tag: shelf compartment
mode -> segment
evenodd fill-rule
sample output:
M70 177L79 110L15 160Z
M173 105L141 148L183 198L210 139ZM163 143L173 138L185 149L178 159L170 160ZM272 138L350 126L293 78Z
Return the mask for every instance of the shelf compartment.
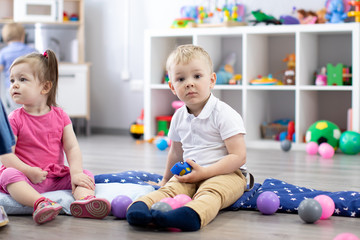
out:
M213 62L213 68L216 73L223 65L225 60L233 53L235 54L235 62L233 66L235 74L242 74L242 64L243 66L242 59L243 52L242 45L243 43L242 38L242 34L238 33L233 34L217 35L216 34L208 35L196 35L194 39L194 44L201 46L208 52Z
M237 89L230 90L232 89L216 89L212 90L212 92L214 95L215 96L232 107L235 110L243 117L243 109L242 105L243 101L243 96L242 91L241 91Z
M296 79L300 79L299 84L300 86L309 85L314 85L315 76L314 75L315 71L323 67L330 63L334 65L341 63L348 66L352 65L352 31L345 31L343 32L323 32L299 33L299 50L297 60L299 61Z
M261 134L260 127L264 122L268 123L273 122L280 119L286 119L295 120L295 91L283 91L253 90L248 90L246 94L247 94L246 108L245 110L246 116L244 116L247 133L247 140L254 141L261 140Z
M352 95L352 91L322 91L304 90L300 90L299 97L299 120L300 124L299 129L299 137L301 141L302 141L307 130L311 125L317 121L322 120L326 120L330 121L334 123L342 130L346 130L347 126L347 110L351 107Z
M246 73L243 80L245 84L249 85L251 80L256 78L260 75L265 76L272 74L274 78L276 78L282 81L283 72L286 70L287 66L283 60L288 54L295 53L295 33L269 34L271 33L263 34L252 34L246 34L246 54L244 62L247 64Z
M150 61L144 65L151 67L145 70L145 74L150 74L151 84L160 84L163 78L166 71L166 61L169 55L177 46L185 44L190 44L194 42L192 36L174 36L172 37L153 37L148 44L150 44L151 48L149 47L150 52L149 57L144 59L150 59Z

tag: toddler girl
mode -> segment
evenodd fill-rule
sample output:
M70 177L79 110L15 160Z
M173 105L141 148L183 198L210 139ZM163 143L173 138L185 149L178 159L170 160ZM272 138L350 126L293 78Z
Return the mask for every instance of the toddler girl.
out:
M110 203L105 199L95 198L94 194L95 186L93 174L82 168L82 155L69 117L56 103L56 96L58 81L58 64L54 51L48 50L44 54L32 53L16 59L10 67L10 92L12 99L23 107L14 110L9 116L10 124L14 133L16 142L12 153L1 156L0 159L3 164L0 168L0 192L8 193L18 202L24 205L34 207L33 219L36 223L41 224L52 220L58 215L62 208L59 204L42 196L41 193L58 190L71 189L75 200L70 207L72 215L76 217L85 217L101 219L107 216L111 210ZM64 151L66 156L69 167L64 165Z

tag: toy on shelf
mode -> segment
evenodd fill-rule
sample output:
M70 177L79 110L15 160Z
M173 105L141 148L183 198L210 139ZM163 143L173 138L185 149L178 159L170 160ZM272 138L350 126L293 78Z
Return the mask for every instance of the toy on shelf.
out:
M286 58L283 59L283 62L287 62L287 68L284 72L284 76L283 83L285 85L295 85L295 71L296 61L296 57L295 53L291 53L293 54L288 54Z
M298 19L294 16L296 8L297 7L293 7L291 15L281 15L280 18L281 23L287 25L294 24L298 24L300 23Z
M354 0L356 1L349 1L348 3L349 5L354 6L355 9L352 11L350 11L347 13L348 17L355 17L355 22L360 22L360 1L358 0Z
M265 23L266 25L271 24L279 25L282 24L281 21L270 15L268 15L264 13L260 10L256 10L258 11L253 11L251 12L252 14L255 18L255 20L251 20L249 21L255 23L253 24L254 26L258 24L259 23Z
M325 86L327 85L327 81L326 68L324 67L322 67L319 74L316 75L315 84L315 85L320 86Z
M227 4L222 7L217 6L217 1L209 2L209 7L201 6L183 6L180 11L181 17L177 19L175 19L172 25L172 28L197 27L222 27L241 26L246 25L244 20L245 14L245 6L241 4Z
M188 163L184 162L178 162L171 168L171 172L176 175L182 176L187 174L191 172L192 170L192 168Z
M335 66L329 63L326 68L327 72L327 85L335 85L339 86L344 85L350 85L352 84L352 80L351 67L348 67L340 63L336 65Z
M135 139L139 139L143 136L144 132L144 127L143 123L144 117L144 109L142 109L141 114L137 119L130 127L130 132L131 136Z
M275 121L269 123L265 122L261 124L260 128L261 132L261 138L266 139L280 140L285 140L287 135L288 125L290 121L291 120L286 119L283 119ZM280 134L284 132L285 134L283 138L280 138Z
M346 12L348 11L349 7L347 4L344 4L348 1L344 0L327 0L325 5L327 9L327 13L326 16L325 16L329 23L343 23L345 18L347 18L347 14Z
M272 74L270 74L266 77L264 77L260 75L259 74L258 78L251 80L250 83L252 85L276 85L280 83L280 81L279 80L272 77Z
M234 53L232 53L227 56L219 69L216 73L217 77L216 84L229 84L229 80L233 78L234 74L234 67L236 60L236 54Z
M316 13L312 11L306 11L303 9L299 9L297 12L298 17L300 24L313 24L317 23L318 17Z

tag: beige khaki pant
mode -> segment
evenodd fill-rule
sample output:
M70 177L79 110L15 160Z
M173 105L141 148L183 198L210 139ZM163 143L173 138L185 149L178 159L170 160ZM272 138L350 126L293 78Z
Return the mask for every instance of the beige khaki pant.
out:
M189 202L185 206L189 207L196 211L200 217L201 221L201 227L205 226L215 218L220 210L230 206L243 194L246 189L246 179L239 169L235 172L230 174L216 176L197 183L180 183L174 176L169 180L166 185L162 187L158 190L150 193L136 200L145 202L149 208L155 203L166 197L173 197L179 194L185 194L192 197L193 201Z

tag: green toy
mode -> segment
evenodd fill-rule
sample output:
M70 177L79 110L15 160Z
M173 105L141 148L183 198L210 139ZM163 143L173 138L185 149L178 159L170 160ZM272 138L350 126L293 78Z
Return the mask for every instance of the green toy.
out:
M335 66L329 63L328 65L327 63L327 85L335 85L339 86L343 85L343 64L340 63Z
M338 126L335 124L329 121L323 120L321 120L316 122L310 126L306 133L306 142L315 142L319 145L324 142L326 142L329 144L336 150L338 146L340 137L341 136L341 132Z
M353 155L358 154L360 151L360 134L356 132L352 131L346 131L341 134L339 143L339 147L342 152L346 154Z

